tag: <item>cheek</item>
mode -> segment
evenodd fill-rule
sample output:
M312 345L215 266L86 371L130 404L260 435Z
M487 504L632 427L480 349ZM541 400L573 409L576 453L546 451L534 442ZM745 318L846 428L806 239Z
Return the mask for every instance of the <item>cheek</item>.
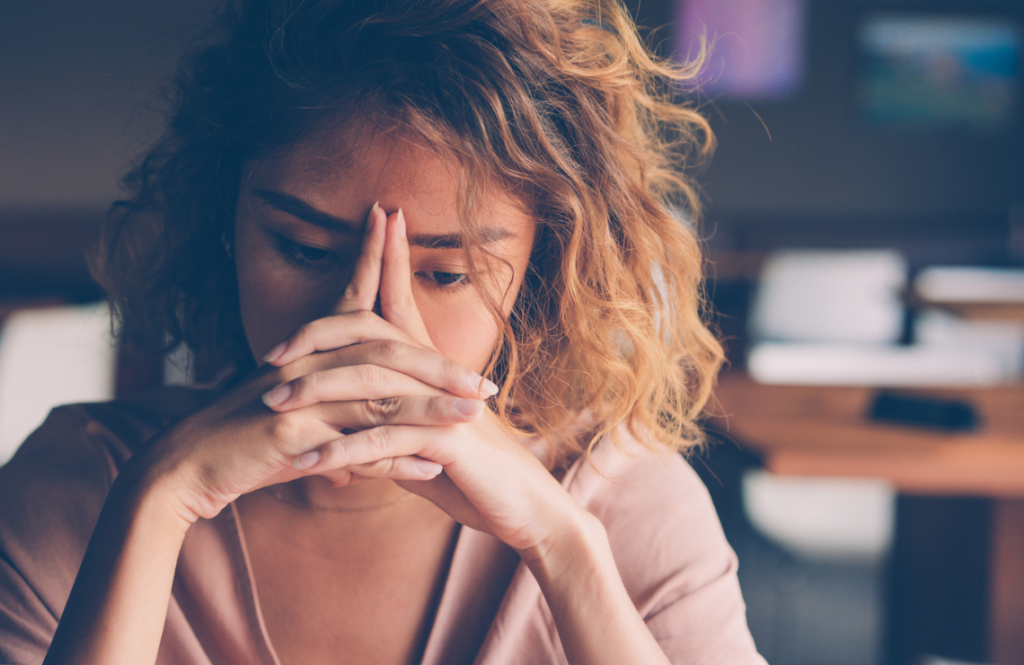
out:
M428 294L415 293L417 304L432 341L440 353L479 373L485 370L497 346L501 327L489 308L476 292L471 289L450 299L435 298ZM504 294L501 305L504 316L508 316L521 288L527 260L521 256L511 268L511 273L503 271L484 287L495 297Z
M252 354L258 359L303 324L316 318L323 307L314 296L321 291L306 284L280 265L279 259L271 254L273 248L255 241L243 233L239 233L236 242L236 266L239 290L239 304L243 326Z
M499 328L488 308L481 302L467 298L464 303L446 305L442 302L418 304L425 325L435 346L442 355L458 362L475 372L482 373L489 361L498 339Z

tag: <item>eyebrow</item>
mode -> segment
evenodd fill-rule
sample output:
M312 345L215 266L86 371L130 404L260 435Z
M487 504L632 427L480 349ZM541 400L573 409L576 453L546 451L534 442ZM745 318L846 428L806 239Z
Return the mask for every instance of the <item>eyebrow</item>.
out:
M267 205L306 222L330 231L352 235L360 235L362 224L320 211L299 198L276 191L260 189L254 191ZM458 233L450 234L418 234L409 236L410 246L432 249L460 249L463 245L463 235ZM514 235L505 228L484 228L480 230L481 242L487 244L508 238Z
M259 189L253 192L267 204L276 209L306 222L330 231L353 235L359 235L361 225L355 222L320 211L298 198L275 191Z

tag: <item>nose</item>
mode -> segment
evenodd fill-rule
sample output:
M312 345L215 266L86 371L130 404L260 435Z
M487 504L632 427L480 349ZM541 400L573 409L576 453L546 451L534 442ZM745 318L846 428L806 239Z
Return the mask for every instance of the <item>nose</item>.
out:
M376 314L381 316L381 307L380 296L378 290L371 294L356 294L359 296L354 299L352 290L360 287L352 284L356 280L355 265L353 271L347 278L327 289L330 293L326 294L328 301L325 308L327 315L340 315L368 309ZM358 264L360 257L356 257L354 261Z

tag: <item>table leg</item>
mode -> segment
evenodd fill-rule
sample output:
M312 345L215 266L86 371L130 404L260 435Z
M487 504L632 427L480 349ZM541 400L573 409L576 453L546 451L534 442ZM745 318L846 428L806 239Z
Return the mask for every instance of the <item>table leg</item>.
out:
M1024 665L1024 500L999 500L993 502L992 523L992 542L990 572L990 661L1002 665Z

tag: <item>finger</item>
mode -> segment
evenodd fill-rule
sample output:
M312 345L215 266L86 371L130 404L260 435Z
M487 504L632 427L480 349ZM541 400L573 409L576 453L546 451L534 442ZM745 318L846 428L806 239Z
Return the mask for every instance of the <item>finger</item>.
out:
M312 415L336 430L360 430L385 425L409 425L440 426L470 422L479 418L486 408L482 401L455 397L447 395L431 396L416 395L369 400L358 400L316 405L310 407Z
M346 467L345 471L358 476L374 478L386 478L394 480L429 480L434 478L442 472L443 468L440 464L414 456L403 456L401 457L387 458L370 463Z
M315 352L337 349L359 343L373 340L390 339L416 345L420 344L406 333L369 310L361 310L353 313L325 317L306 323L264 357L264 361L278 367Z
M338 438L338 431L322 420L297 413L272 415L265 433L271 437L270 443L272 450L268 451L274 465L280 464L280 468L245 491L251 491L263 487L293 480L304 475L294 467L293 462L295 457L323 445L328 444Z
M352 277L335 309L336 313L343 314L361 310L373 310L379 290L386 229L386 216L376 201L368 214L363 236L363 245L354 269Z
M477 509L446 473L436 476L431 482L412 482L402 479L394 479L400 487L406 490L432 502L458 522L473 529L486 533L492 533L486 520L482 519Z
M396 326L427 347L433 349L434 347L417 307L412 291L412 278L409 247L404 212L400 208L397 213L388 217L380 284L380 303L383 318Z
M308 473L321 473L329 470L354 467L396 457L416 456L444 465L454 461L454 443L458 440L453 434L453 426L440 427L408 426L401 425L375 427L340 436L296 457L294 461L295 467Z
M293 466L288 466L260 482L251 488L250 492L266 487L279 484L290 482L306 475Z
M362 364L315 371L279 385L263 394L262 399L267 406L278 411L290 411L321 402L338 402L369 399L374 400L404 395L443 395L443 391L397 371L371 364Z
M491 397L498 392L497 386L455 361L445 357L434 351L398 341L385 339L351 345L331 352L320 359L335 367L367 364L371 364L401 372L424 383L457 395L478 399Z

